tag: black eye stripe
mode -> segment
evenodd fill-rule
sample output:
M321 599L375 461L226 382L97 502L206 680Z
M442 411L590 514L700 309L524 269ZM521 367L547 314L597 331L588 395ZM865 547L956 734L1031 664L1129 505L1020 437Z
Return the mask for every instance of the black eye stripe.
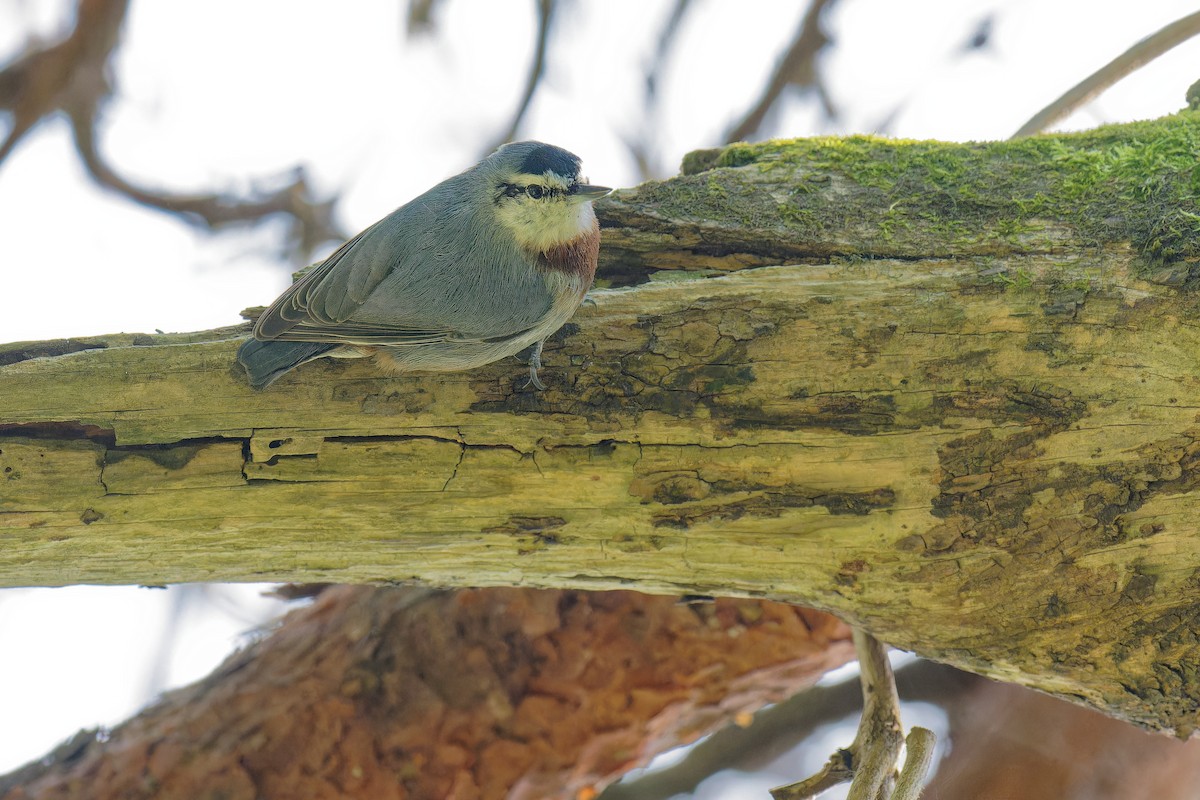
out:
M499 187L502 196L513 198L521 194L525 194L536 200L548 197L556 197L571 193L574 187L564 190L557 187L547 187L540 184L533 183L526 186L520 186L515 184L503 183Z

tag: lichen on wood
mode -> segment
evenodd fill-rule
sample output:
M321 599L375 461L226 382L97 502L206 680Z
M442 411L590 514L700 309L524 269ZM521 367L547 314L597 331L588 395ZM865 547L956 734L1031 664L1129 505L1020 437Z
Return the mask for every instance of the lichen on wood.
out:
M269 580L547 586L769 597L830 609L896 646L1081 701L1144 725L1187 735L1196 726L1200 566L1200 379L1200 318L1195 281L1200 115L1184 113L1164 120L1002 144L954 145L858 138L737 145L689 162L689 175L620 192L598 207L604 229L602 289L546 347L545 393L522 390L522 369L513 359L466 373L381 377L364 363L320 362L304 366L263 393L249 390L232 357L246 326L196 334L106 337L0 347L0 583L7 585Z

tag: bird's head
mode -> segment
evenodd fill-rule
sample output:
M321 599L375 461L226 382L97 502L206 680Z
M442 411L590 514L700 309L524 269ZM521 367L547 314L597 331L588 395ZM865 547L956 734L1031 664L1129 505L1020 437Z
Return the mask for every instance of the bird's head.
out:
M611 188L590 185L580 172L580 158L562 148L534 141L506 144L484 161L491 179L489 187L499 223L512 234L521 246L533 252L544 252L592 232L596 220L590 202L611 192Z

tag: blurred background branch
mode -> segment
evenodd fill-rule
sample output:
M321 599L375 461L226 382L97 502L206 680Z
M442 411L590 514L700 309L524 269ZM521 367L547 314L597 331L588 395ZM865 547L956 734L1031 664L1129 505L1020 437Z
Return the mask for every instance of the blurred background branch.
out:
M1200 10L1168 25L1139 41L1123 53L1086 78L1041 110L1018 129L1013 138L1027 136L1042 132L1059 122L1125 77L1184 42L1200 33Z
M79 0L76 10L76 23L69 36L57 43L42 47L30 41L28 52L0 70L0 107L11 113L10 130L0 148L0 162L7 158L19 141L43 119L60 110L85 104L94 105L111 94L107 71L109 59L117 45L128 8L128 0Z
M286 219L286 232L279 251L290 265L307 262L323 244L344 239L347 233L335 221L336 196L320 196L302 166L251 182L254 188L241 194L221 191L184 193L148 186L129 178L105 156L100 128L105 106L114 94L110 61L119 46L130 0L75 0L75 23L67 35L50 44L29 40L23 53L0 69L0 109L8 112L9 126L0 147L0 164L37 125L60 112L68 118L80 161L94 182L143 206L166 213L196 228L217 232L234 227L253 226L273 217ZM813 0L805 8L795 30L749 109L724 133L725 142L752 140L772 133L768 121L785 97L813 97L825 122L836 123L840 112L821 67L822 56L833 49L828 19L839 4L834 0ZM696 6L689 0L673 0L644 67L641 113L627 120L617 134L641 179L662 178L674 168L665 162L658 122L662 113L663 75L672 62L680 34ZM1034 116L1016 135L1028 135L1058 121L1134 70L1200 32L1199 12L1181 18L1143 39ZM550 48L561 35L558 24L565 0L533 0L535 31L523 85L505 126L484 150L521 136L548 73ZM408 0L403 19L408 40L431 36L447 25L442 0ZM995 39L996 10L985 14L958 51L968 53L983 49ZM901 102L876 124L876 130L888 130L905 105ZM713 107L709 113L719 115L723 109Z
M764 87L759 99L745 116L726 134L725 141L729 143L754 139L772 110L788 88L813 92L820 102L824 115L832 121L839 116L819 71L818 57L832 41L821 24L824 14L835 5L836 0L811 0L791 43Z
M75 25L65 40L43 47L32 47L27 53L0 69L0 108L10 112L10 129L0 149L0 164L9 156L20 140L40 123L60 111L69 119L78 155L90 177L100 185L146 207L162 211L195 226L217 232L235 225L252 225L280 214L290 220L281 254L292 264L307 263L316 249L326 242L344 240L347 234L332 219L336 198L315 198L302 167L262 181L263 187L243 197L228 193L181 194L142 186L124 177L102 154L98 131L104 106L114 92L108 63L119 43L129 5L128 0L77 0Z

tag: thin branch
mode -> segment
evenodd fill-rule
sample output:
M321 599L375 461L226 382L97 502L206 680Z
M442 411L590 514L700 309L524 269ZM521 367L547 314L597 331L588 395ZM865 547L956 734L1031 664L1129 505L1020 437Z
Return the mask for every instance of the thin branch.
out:
M770 790L773 800L809 800L816 797L826 790L852 779L854 773L853 768L855 753L850 749L839 749L833 754L820 771L802 781Z
M166 212L192 225L215 231L238 224L252 224L277 214L288 215L292 221L288 235L285 252L294 263L304 262L321 243L348 238L332 218L336 199L317 200L313 198L304 168L296 167L287 177L291 182L273 191L260 191L249 197L242 198L218 194L185 195L153 190L135 184L121 175L106 162L99 151L95 127L97 111L84 97L67 107L78 154L88 172L96 182L140 204Z
M793 748L820 726L843 718L858 709L860 693L856 680L848 680L831 686L808 689L784 702L759 712L748 727L729 726L695 745L679 763L625 783L613 784L598 800L661 800L693 792L708 777L726 769L756 770ZM951 669L938 666L939 671Z
M859 660L863 700L863 712L855 739L848 748L837 751L818 773L802 781L771 790L773 800L806 800L837 784L852 780L847 800L887 800L892 797L895 767L903 742L898 695L885 646L864 630L854 629L854 641ZM894 800L916 800L933 750L932 732L924 731L913 740L917 750L904 785L905 795L897 795Z
M820 51L831 41L820 25L823 11L832 6L835 0L811 0L794 39L772 75L760 99L741 121L726 136L726 143L749 140L761 127L765 119L788 86L814 89L820 99L826 115L835 119L837 113L819 75L816 58Z
M1074 111L1125 77L1178 45L1200 33L1200 12L1196 12L1166 26L1138 42L1112 61L1086 78L1033 116L1011 138L1020 138L1041 132L1070 115Z
M905 740L906 755L905 762L897 780L891 800L917 800L923 788L924 779L931 764L936 743L936 735L928 729L919 726L912 728Z
M757 713L748 727L728 726L695 745L682 761L625 783L614 784L604 791L598 800L661 800L693 792L707 778L723 770L757 771L798 746L818 728L841 720L861 709L861 690L856 678L832 685L814 687ZM982 678L933 661L918 660L896 669L896 678L904 700L948 706L970 688L980 685Z
M498 146L514 139L532 102L544 74L551 27L558 0L535 0L538 14L538 26L535 52L526 81L524 92L510 123L504 132L492 146L488 148L488 153Z
M161 630L155 638L153 656L150 661L149 674L145 680L142 692L146 697L155 697L167 687L167 679L173 650L183 629L183 620L191 600L202 594L204 584L184 584L173 587L168 595L167 614ZM165 586L158 585L152 588L159 590L167 590Z
M855 628L854 641L859 660L864 706L863 716L852 748L859 756L859 763L855 765L848 800L874 800L882 794L886 797L890 793L888 785L903 743L898 696L885 645L861 629Z

